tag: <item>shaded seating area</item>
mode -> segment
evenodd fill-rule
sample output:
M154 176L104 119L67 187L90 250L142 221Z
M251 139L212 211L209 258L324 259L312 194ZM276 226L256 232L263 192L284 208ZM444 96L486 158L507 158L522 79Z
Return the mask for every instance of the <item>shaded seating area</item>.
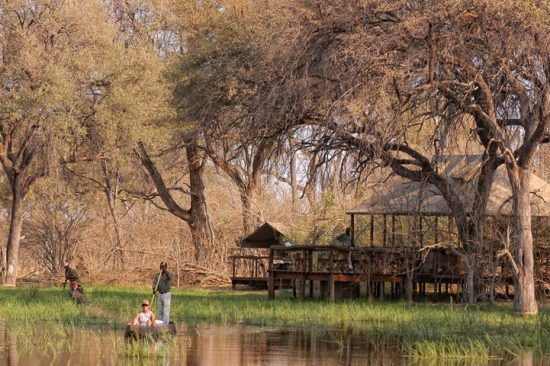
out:
M413 295L424 295L432 293L438 298L444 294L461 295L465 276L464 250L458 240L456 225L449 207L436 187L428 183L411 181L398 177L391 177L366 200L349 211L351 234L351 246L313 245L290 247L272 246L270 251L268 297L275 298L275 283L281 279L296 280L299 298L313 297L316 287L324 298L334 300L346 296L346 289L355 294L363 293L370 297L398 296L412 299ZM478 281L486 286L487 296L510 295L511 275L510 264L506 258L496 254L505 244L503 240L507 233L513 237L511 197L512 193L504 166L496 171L486 211L486 227L484 239L476 249L476 265L480 268ZM535 269L539 291L543 295L548 287L550 269L549 226L550 206L550 185L534 174L531 180L531 197L535 251ZM441 163L441 170L471 213L474 188L476 184L480 167L480 156L470 155L447 156ZM273 265L273 261L282 253L293 258L288 268L280 269Z
M382 287L386 283L390 284L392 294L397 295L402 294L401 287L406 274L405 265L406 261L402 252L395 248L352 248L334 245L298 245L293 247L277 246L271 247L270 254L270 265L276 256L284 254L292 259L284 269L271 265L269 269L268 297L274 299L278 282L283 280L290 281L295 284L293 294L300 299L314 298L316 289L322 298L332 301L337 299L357 297L361 291L361 283L364 283L369 297L375 296L383 297L385 291Z
M239 242L239 252L230 257L232 268L232 273L231 278L232 288L235 289L239 286L248 289L267 289L268 277L268 261L269 257L268 253L270 247L281 243L285 236L283 227L279 224L266 222L249 235ZM278 288L282 286L290 287L289 281L284 281L277 284ZM280 265L285 264L277 262L276 265Z

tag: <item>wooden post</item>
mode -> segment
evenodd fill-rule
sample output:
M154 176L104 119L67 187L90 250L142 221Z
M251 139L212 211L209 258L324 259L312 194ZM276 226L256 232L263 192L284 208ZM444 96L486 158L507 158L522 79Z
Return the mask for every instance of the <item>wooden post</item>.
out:
M374 237L374 215L371 215L370 220L370 245L371 247L375 245L373 245Z
M272 300L273 299L275 298L274 277L273 264L274 254L274 250L270 248L269 261L268 268L269 272L268 283L268 299Z
M439 236L438 221L438 216L435 216L435 225L434 240L434 244L437 244L439 240Z
M379 299L382 300L384 299L384 297L385 283L383 282L382 281L379 285Z
M351 247L354 247L355 245L355 215L353 214L351 214L351 221L350 225L351 237Z
M302 251L302 261L300 279L300 289L299 298L300 300L304 300L305 296L305 281L306 261L306 256L307 258L306 250Z
M373 284L369 279L367 282L367 297L369 301L372 301L373 295Z
M329 270L328 291L328 300L332 302L335 301L335 284L333 271L334 269L334 252L332 248L331 247L329 254Z
M334 274L332 273L331 272L329 276L328 287L328 293L329 291L328 299L330 302L334 302L335 300L335 287Z
M391 236L391 245L394 246L395 246L395 215L392 214L391 217L391 231L392 229Z
M413 282L413 269L414 265L408 257L407 256L405 263L406 271L405 284L405 288L404 288L407 298L407 302L411 303L413 298L414 285Z
M233 256L231 257L232 261L232 274L233 278L236 277L235 274L236 273L235 264L236 259L235 256ZM236 286L236 283L235 283L232 278L232 290L235 290ZM179 274L179 271L178 272Z
M387 220L387 215L383 215L383 247L386 247L387 241L387 230L386 226Z
M308 261L309 259L308 267L308 271L310 275L312 274L313 270L313 251L311 248L308 253L309 255ZM309 282L309 297L312 298L313 298L314 286L313 280L310 279Z

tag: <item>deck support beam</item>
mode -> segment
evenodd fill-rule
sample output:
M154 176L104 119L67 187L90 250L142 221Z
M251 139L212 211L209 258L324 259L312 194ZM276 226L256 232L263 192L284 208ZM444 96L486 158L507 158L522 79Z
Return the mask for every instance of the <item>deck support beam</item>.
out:
M301 271L300 278L300 286L299 299L304 301L305 297L305 274L306 270L307 252L304 250L302 253L301 264L300 273Z
M275 299L275 292L274 275L273 268L274 250L270 250L269 259L269 263L268 267L269 271L268 284L268 299L272 300Z
M335 300L335 284L334 275L331 273L329 277L328 286L328 299L330 302L334 302Z
M313 252L314 251L310 250L308 252L308 273L312 273L313 269ZM312 298L313 298L314 288L314 281L310 279L309 282L309 297Z

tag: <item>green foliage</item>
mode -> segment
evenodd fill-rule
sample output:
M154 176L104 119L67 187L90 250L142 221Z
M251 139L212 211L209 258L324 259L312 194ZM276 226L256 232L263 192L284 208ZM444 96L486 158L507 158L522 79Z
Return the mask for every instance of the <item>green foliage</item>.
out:
M190 323L215 323L272 326L284 328L349 329L364 334L370 343L378 348L397 343L405 354L417 357L439 357L488 359L531 352L537 355L550 354L550 315L546 309L534 317L517 317L508 304L474 308L451 308L445 305L393 303L389 302L369 302L359 300L330 303L322 301L308 301L302 302L282 296L277 301L269 301L264 294L242 292L214 291L193 288L173 291L172 315L175 320ZM70 332L72 327L82 325L96 325L123 324L137 312L141 299L149 295L148 289L127 287L94 287L87 289L92 304L82 308L65 299L64 293L58 288L39 289L32 302L27 302L29 289L0 289L0 318L31 326L35 323L52 320L63 334ZM147 349L135 345L120 349L121 353L129 357L156 357L163 351ZM55 343L44 338L37 336L41 341Z

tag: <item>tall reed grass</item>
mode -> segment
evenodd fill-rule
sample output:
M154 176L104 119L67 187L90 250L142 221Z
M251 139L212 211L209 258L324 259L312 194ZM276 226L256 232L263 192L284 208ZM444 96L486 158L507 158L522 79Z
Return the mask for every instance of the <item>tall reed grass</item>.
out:
M173 320L189 323L207 322L212 323L258 325L285 328L348 329L365 334L373 346L396 345L402 353L417 357L462 357L487 359L531 352L537 355L550 355L550 313L546 308L536 317L521 317L513 313L510 304L471 307L449 306L445 304L389 302L370 302L359 300L330 303L319 300L301 301L284 297L270 302L264 293L219 291L190 288L173 291L171 312ZM96 324L111 325L123 325L139 311L142 299L152 297L148 289L133 287L111 286L91 286L86 289L89 304L85 306L77 305L66 299L66 293L59 288L46 288L0 289L0 318L11 322L28 324L44 321L50 321L71 326ZM128 353L138 352L130 349Z

